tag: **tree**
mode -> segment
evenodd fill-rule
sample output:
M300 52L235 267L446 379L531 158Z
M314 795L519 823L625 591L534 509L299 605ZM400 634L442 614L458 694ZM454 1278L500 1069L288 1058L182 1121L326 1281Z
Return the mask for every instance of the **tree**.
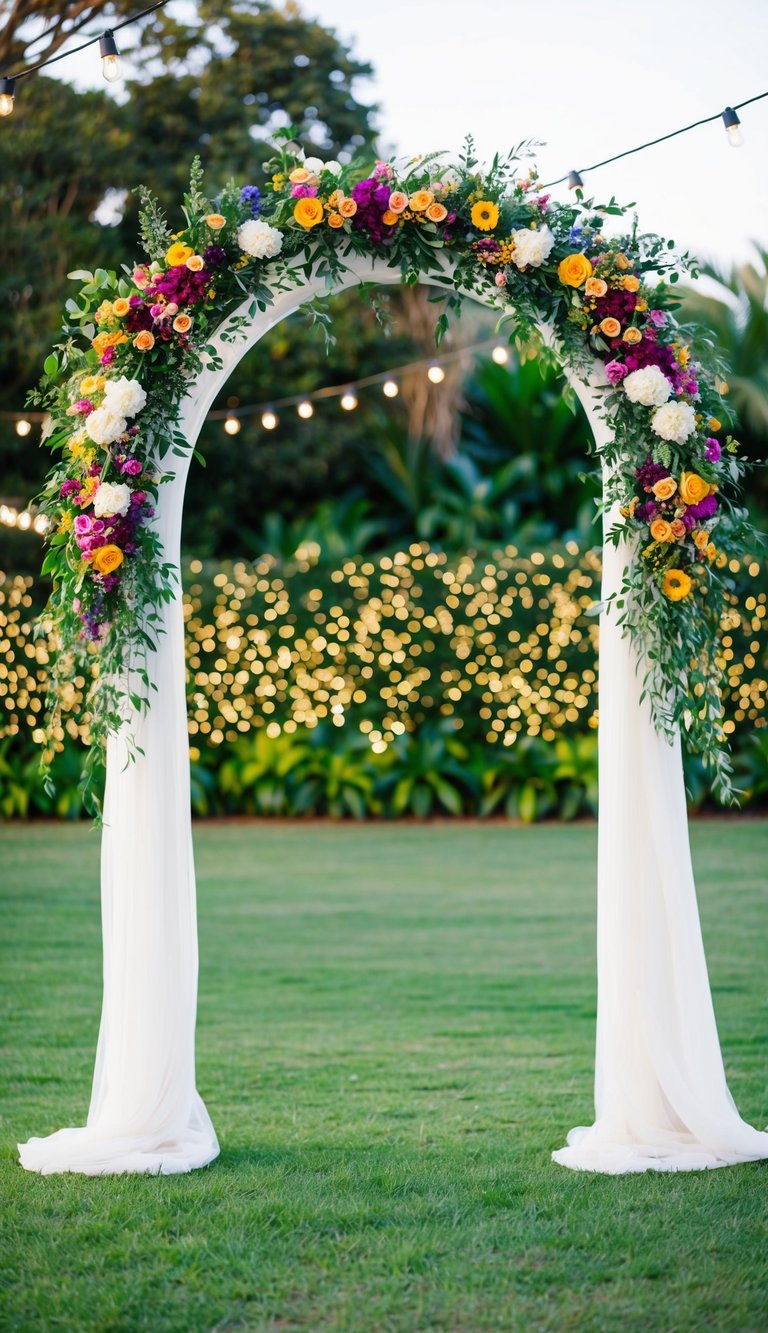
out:
M128 0L73 0L19 0L0 0L0 70L15 72L21 66L30 66L53 56L69 39L81 35L96 17L103 15L105 30L112 23L135 12L136 6Z

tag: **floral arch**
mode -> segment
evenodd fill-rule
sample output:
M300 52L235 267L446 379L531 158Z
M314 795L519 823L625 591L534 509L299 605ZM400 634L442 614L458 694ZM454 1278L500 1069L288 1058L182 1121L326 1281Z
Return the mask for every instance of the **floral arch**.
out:
M96 1173L188 1171L214 1160L219 1144L195 1083L197 948L179 554L185 479L205 415L237 362L268 330L295 310L353 285L427 282L443 288L448 309L471 298L541 333L587 411L604 472L604 521L599 740L598 997L595 1124L572 1132L554 1159L571 1168L612 1172L702 1168L768 1156L768 1138L739 1119L726 1085L707 976L688 843L680 742L681 724L726 789L730 770L722 747L716 637L724 596L720 571L740 540L738 445L722 428L721 367L700 364L697 336L676 326L671 293L682 261L656 236L602 234L618 205L554 204L538 187L535 170L518 177L515 154L483 171L468 149L455 165L433 156L361 171L294 155L287 144L275 159L270 191L230 185L215 204L204 196L195 166L181 231L172 236L154 200L143 197L142 232L149 259L121 277L102 271L70 275L84 282L79 299L67 302L67 339L48 359L37 401L51 412L50 446L60 455L42 498L52 526L45 566L55 582L47 613L60 645L51 670L50 736L76 661L91 669L90 715L94 745L107 747L102 855L104 1001L88 1125L19 1145L22 1164L31 1171Z

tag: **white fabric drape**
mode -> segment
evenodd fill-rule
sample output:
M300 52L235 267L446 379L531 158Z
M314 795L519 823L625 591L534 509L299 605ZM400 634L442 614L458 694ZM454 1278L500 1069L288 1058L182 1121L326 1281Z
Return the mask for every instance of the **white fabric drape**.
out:
M725 1083L702 946L689 852L680 749L655 734L630 646L609 612L602 616L600 651L600 779L596 1121L590 1129L576 1129L554 1159L568 1167L614 1173L648 1169L693 1169L768 1156L768 1138L739 1119ZM183 1172L207 1164L219 1153L215 1133L195 1085L194 1039L197 977L194 865L192 858L182 610L178 599L164 613L165 632L149 662L156 686L148 716L128 721L143 752L129 764L124 735L109 742L102 859L104 1002L88 1125L19 1145L22 1166L43 1173ZM208 409L236 363L274 324L325 289L325 278L316 276L299 290L279 292L269 311L250 317L247 301L237 314L246 318L247 336L238 342L214 338L223 368L203 373L184 405L179 427L193 447ZM157 521L167 560L177 563L187 458L171 460L176 479L161 488ZM397 283L400 269L357 258L336 290L362 282ZM609 436L594 389L573 383L587 411L599 447ZM608 544L604 548L604 596L618 585L626 555Z

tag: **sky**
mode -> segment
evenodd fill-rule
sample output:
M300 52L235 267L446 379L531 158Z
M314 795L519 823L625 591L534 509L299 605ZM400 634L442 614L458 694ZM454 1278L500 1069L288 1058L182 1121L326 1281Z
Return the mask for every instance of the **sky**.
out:
M606 0L389 0L377 5L360 0L302 0L303 13L334 29L376 71L373 80L357 86L358 95L381 106L378 122L384 147L409 155L441 148L455 151L470 132L484 160L529 138L545 142L536 155L544 183L768 90L768 0ZM753 239L768 247L768 98L742 111L744 147L731 149L720 120L585 178L588 193L637 205L641 229L660 233L724 267L749 257ZM59 76L93 83L94 57L91 51L58 65ZM567 197L564 184L554 194Z

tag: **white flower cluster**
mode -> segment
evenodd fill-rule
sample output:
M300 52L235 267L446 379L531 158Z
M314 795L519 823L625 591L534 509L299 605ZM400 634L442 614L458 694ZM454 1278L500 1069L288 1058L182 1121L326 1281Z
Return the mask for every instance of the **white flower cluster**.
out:
M112 516L124 516L128 511L131 499L131 489L125 484L115 484L103 481L97 488L93 502L93 512L96 517L101 518Z
M255 258L262 259L276 257L282 249L283 239L281 232L260 219L251 219L242 224L238 232L238 244L243 252Z
M672 401L658 407L651 420L652 429L662 438L673 443L682 443L693 433L696 427L696 415L692 406L684 402Z
M632 372L623 380L623 388L630 401L649 407L653 406L659 407L666 403L670 396L672 390L670 382L666 376L658 366L647 366Z
M547 259L555 243L554 235L547 226L535 229L520 229L513 232L511 238L514 242L514 249L512 253L512 260L518 269L522 270L528 267L540 267Z
M147 396L145 391L137 380L124 377L106 382L103 403L89 415L85 424L86 432L93 442L105 448L124 434L127 428L127 418L137 415L146 404Z
M313 174L319 176L323 171L328 172L336 176L342 171L341 164L335 160L330 160L324 163L320 158L311 157L305 159L303 163L304 168Z

